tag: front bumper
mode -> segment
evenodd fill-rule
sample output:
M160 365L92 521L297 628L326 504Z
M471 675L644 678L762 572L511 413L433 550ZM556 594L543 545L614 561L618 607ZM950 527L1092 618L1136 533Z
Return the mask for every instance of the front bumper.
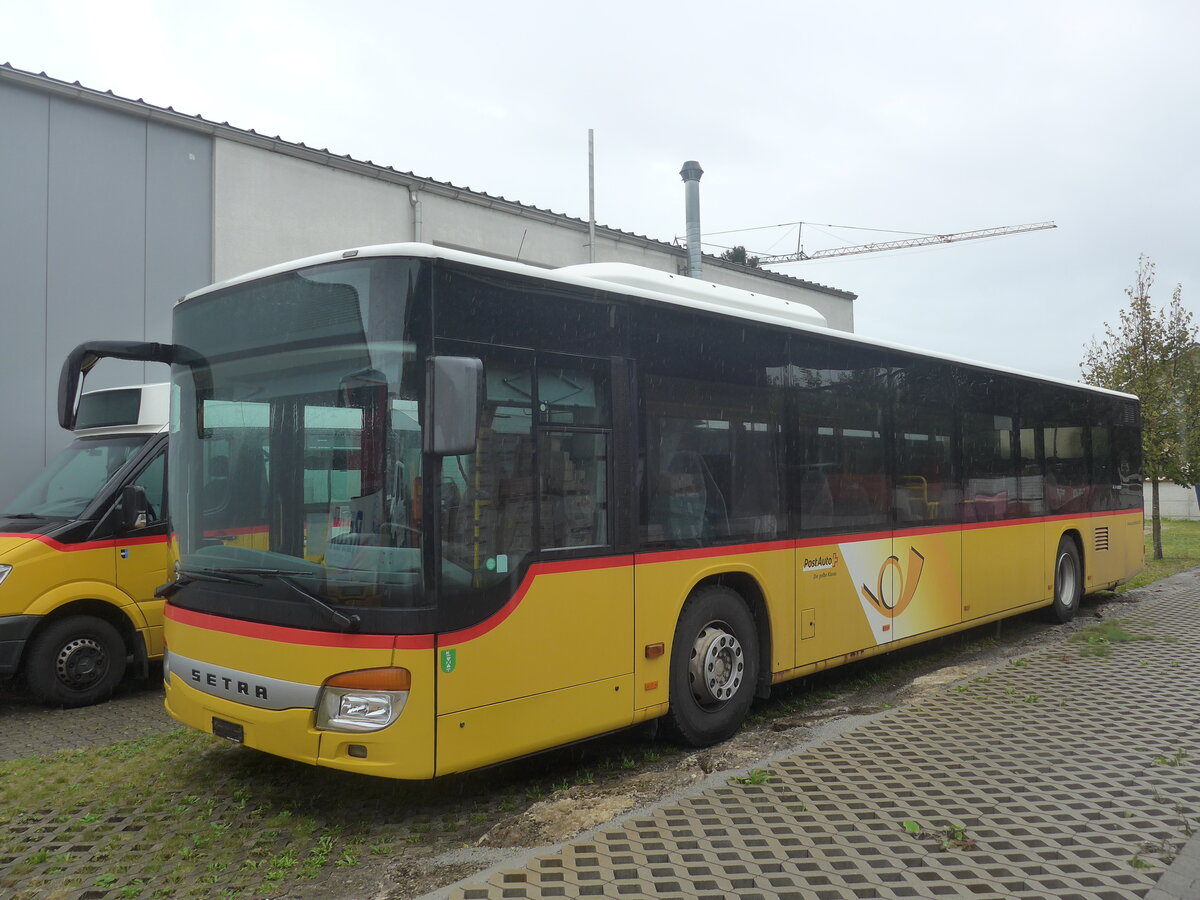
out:
M0 678L9 677L17 673L26 642L43 617L34 615L19 615L15 616L0 617Z

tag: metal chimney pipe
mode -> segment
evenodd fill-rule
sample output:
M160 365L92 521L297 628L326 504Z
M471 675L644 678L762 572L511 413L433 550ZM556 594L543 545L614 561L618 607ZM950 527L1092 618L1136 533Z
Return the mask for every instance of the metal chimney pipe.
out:
M687 276L697 278L701 277L701 236L699 202L699 182L703 172L698 161L691 160L684 163L680 174L685 183L686 201L686 224L687 246Z

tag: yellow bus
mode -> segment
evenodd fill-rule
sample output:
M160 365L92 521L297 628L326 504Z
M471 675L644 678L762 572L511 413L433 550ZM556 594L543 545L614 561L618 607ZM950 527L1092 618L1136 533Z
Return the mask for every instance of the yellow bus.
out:
M166 587L166 708L180 722L263 751L317 765L402 779L423 779L481 767L658 718L688 744L709 745L735 733L752 702L783 680L1041 607L1058 622L1074 616L1083 594L1115 586L1143 564L1139 412L1137 398L894 346L830 329L803 305L615 263L545 270L424 245L402 244L346 251L265 270L188 295L175 308L173 346L121 346L120 353L172 362L170 473L177 578ZM60 397L68 416L79 372L69 360ZM93 360L106 352L84 344L72 358Z
M13 499L0 507L0 678L21 676L31 692L45 703L69 707L87 705L107 699L129 669L146 678L149 661L162 655L162 601L154 592L169 576L166 497L166 456L169 385L164 383L91 391L81 396L73 441Z

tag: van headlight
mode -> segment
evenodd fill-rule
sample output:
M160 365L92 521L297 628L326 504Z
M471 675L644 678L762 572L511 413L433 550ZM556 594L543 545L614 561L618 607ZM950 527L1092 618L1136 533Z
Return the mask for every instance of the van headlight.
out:
M376 731L392 725L403 711L411 686L411 673L406 669L395 667L353 671L332 677L323 684L316 708L316 727L325 730L355 733Z
M2 584L12 570L12 566L8 565L0 565L0 584Z

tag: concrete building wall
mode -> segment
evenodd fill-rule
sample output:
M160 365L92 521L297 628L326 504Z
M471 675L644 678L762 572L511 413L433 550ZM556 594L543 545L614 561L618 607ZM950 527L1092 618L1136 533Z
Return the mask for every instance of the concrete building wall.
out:
M0 142L0 262L0 305L5 319L0 329L0 377L5 388L0 391L0 453L5 461L0 466L0 503L6 502L22 483L45 463L47 449L44 413L39 409L46 394L46 303L47 257L46 251L49 115L49 97L13 89L0 83L0 122L4 123L4 137Z
M412 216L407 192L393 184L220 138L215 140L213 191L216 229L213 250L214 282L281 262L335 250L374 244L412 240Z
M0 503L8 501L70 438L58 428L54 407L60 367L68 351L88 339L169 339L170 310L176 298L211 281L211 139L87 104L0 83L0 117L5 133L0 145L0 279L5 317L0 361L0 422ZM166 374L135 363L111 361L87 380L90 388L160 379Z

